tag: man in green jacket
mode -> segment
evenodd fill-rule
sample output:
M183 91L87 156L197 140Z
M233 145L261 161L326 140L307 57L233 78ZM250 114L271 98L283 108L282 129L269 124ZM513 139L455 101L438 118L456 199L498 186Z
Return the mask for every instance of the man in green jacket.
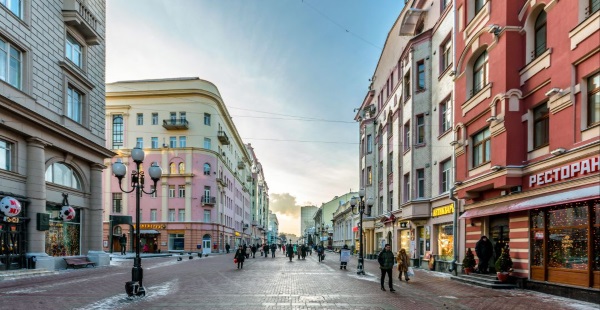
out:
M389 288L391 292L394 292L392 274L393 267L394 265L395 259L394 255L391 250L391 246L387 243L384 248L378 256L378 261L380 265L381 273L381 291L385 291L384 283L386 274L388 275Z

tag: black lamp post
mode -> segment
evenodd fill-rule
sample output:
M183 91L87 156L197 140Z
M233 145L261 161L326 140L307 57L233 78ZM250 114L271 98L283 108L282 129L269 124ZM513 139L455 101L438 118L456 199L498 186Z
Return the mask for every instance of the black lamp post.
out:
M131 156L136 165L136 170L132 171L131 176L131 185L132 189L128 191L124 190L121 183L127 172L127 167L122 163L121 159L117 159L117 162L113 164L112 170L114 175L118 178L120 190L125 193L131 193L135 191L136 199L136 222L135 241L136 245L135 249L136 253L132 270L132 281L126 283L125 287L128 296L145 296L145 289L143 286L143 270L141 265L140 250L140 197L142 192L150 195L156 192L156 185L162 174L161 168L154 162L148 170L150 177L154 184L154 189L147 193L143 188L145 175L143 171L139 171L145 156L144 151L140 148L135 147L131 152Z
M373 205L373 198L366 199L366 206L369 210L365 210L365 192L364 188L359 190L359 197L352 197L351 202L352 212L356 214L354 210L356 208L358 208L358 213L360 214L359 223L359 246L360 246L358 262L357 270L357 274L364 275L364 258L363 254L364 249L363 242L363 214L371 215L371 208Z

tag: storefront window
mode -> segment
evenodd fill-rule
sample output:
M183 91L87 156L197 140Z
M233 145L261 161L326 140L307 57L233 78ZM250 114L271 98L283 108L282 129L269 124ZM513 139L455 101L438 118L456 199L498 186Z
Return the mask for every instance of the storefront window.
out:
M532 259L531 266L544 266L544 212L539 210L534 210L531 214L531 247Z
M400 231L400 248L405 249L407 253L410 253L410 234L408 229L407 229Z
M600 202L596 202L593 207L593 211L595 216L592 217L594 221L592 231L592 240L594 240L593 245L593 254L594 260L592 269L595 271L600 271Z
M184 234L169 234L169 250L184 250Z
M442 224L438 226L438 243L439 259L448 261L452 260L454 255L453 250L453 226L450 222L449 224Z
M549 235L548 246L548 267L561 268L584 270L588 270L588 230L587 228L588 206L585 204L564 208L557 209L548 211L548 231Z
M50 213L50 221L49 230L45 232L45 252L50 256L73 256L80 255L80 210L76 208L76 215L74 219L70 221L64 221L59 218L60 206L56 207L47 207L47 212Z

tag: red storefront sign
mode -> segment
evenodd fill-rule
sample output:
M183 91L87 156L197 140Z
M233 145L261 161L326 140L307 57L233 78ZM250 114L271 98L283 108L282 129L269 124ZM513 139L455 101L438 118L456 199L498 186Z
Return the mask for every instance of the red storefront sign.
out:
M600 157L593 157L552 169L536 174L529 176L529 187L539 186L541 185L548 184L564 180L579 176L581 176L595 172L600 171Z

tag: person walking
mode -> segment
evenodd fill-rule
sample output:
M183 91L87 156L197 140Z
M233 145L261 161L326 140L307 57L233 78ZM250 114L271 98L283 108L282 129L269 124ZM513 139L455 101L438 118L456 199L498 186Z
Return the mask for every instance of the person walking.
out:
M292 245L290 244L289 243L286 247L286 256L290 257L289 258L290 263L291 262L293 258L294 254Z
M340 269L342 269L346 270L347 262L348 261L345 261L347 256L346 255L343 261L342 257L342 252L343 252L347 254L346 250L347 251L349 251L349 249L347 245L345 244L340 251Z
M252 244L251 246L252 258L255 258L255 254L257 250L257 249L256 245Z
M271 246L271 252L272 256L270 257L275 258L275 253L277 249L277 246L274 242Z
M119 238L119 242L121 249L121 255L126 255L126 249L127 239L126 234L122 234L121 238L120 236Z
M322 245L318 245L316 251L318 255L318 261L321 262L324 258L324 249Z
M246 258L250 258L251 250L252 249L248 246L244 245L244 247L243 247L246 257Z
M391 250L391 246L389 244L385 244L384 249L379 253L378 258L378 262L380 266L381 272L381 277L380 282L382 291L387 291L384 286L386 273L388 276L389 291L393 292L396 290L393 287L392 271L394 263L394 255Z
M475 249L478 259L479 259L478 268L479 273L488 274L488 269L489 261L493 254L493 246L490 240L486 236L482 236L476 244Z
M398 264L399 277L398 278L401 282L402 278L402 274L404 273L405 280L408 282L410 280L407 274L409 265L409 259L405 249L400 249L396 257L396 260Z
M227 242L225 246L226 252L227 253L231 252L230 251L230 246Z
M237 269L243 269L243 264L246 256L242 246L240 244L234 256L234 259L237 259Z
M268 244L265 243L263 246L264 256L266 259L269 251L269 247Z
M305 260L307 249L305 245L303 243L301 246L301 256L303 260Z

